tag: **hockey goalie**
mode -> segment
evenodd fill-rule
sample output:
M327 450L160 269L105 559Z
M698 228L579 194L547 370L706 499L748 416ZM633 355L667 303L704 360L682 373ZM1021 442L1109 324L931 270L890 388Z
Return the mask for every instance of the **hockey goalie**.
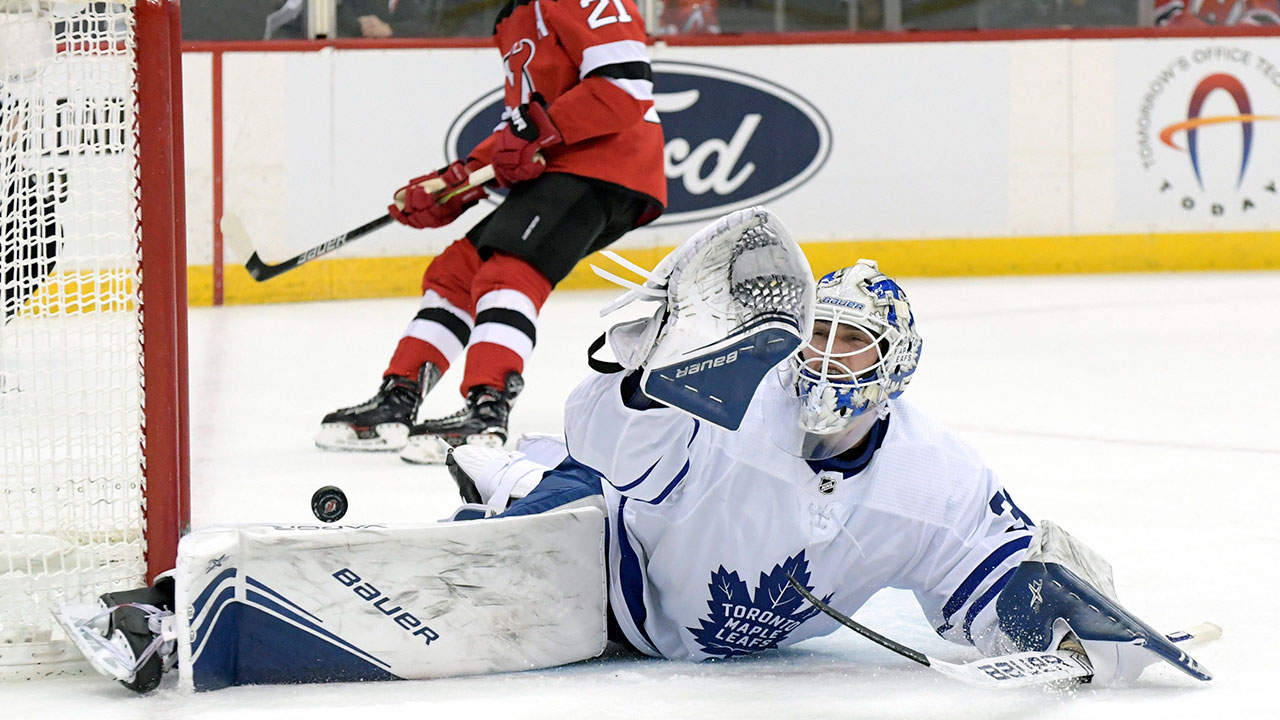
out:
M615 362L600 361L566 401L564 436L525 436L515 452L479 447L455 448L449 466L465 503L448 522L414 527L228 527L197 531L182 540L177 570L148 589L104 595L101 607L63 607L60 621L97 668L137 690L150 690L175 663L183 683L203 690L239 684L433 677L545 667L595 657L612 640L645 655L679 661L733 658L777 648L833 632L879 589L910 589L938 635L989 656L1039 659L1038 663L984 671L991 685L1023 679L1126 683L1160 660L1201 681L1211 675L1177 645L1118 604L1109 564L1051 521L1032 522L975 450L901 397L918 368L923 342L904 288L866 259L828 273L815 285L808 263L778 217L758 206L724 216L686 241L612 306L652 301L652 314L614 326L592 349L608 344Z

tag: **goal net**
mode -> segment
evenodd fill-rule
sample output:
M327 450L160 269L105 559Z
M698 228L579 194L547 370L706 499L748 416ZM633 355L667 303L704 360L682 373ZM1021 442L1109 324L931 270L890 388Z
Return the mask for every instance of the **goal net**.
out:
M185 522L185 252L182 239L180 101L177 9L164 0L117 2L0 0L0 341L0 677L54 674L74 667L78 659L56 630L49 607L64 602L93 603L102 592L140 586L172 564L177 536Z

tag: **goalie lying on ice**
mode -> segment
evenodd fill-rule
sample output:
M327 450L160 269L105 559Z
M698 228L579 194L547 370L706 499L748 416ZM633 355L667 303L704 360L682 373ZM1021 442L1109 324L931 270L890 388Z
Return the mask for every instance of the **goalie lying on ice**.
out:
M938 635L990 655L1019 649L1071 653L1090 662L1095 682L1127 682L1161 658L1202 681L1209 673L1117 603L1108 563L1051 522L1032 523L974 449L901 398L919 363L922 343L906 292L867 259L826 275L815 287L802 253L775 216L758 207L722 217L686 242L623 298L656 301L651 317L614 326L607 337L618 364L601 363L567 400L565 436L525 437L517 453L471 446L453 450L450 467L467 502L451 522L423 528L243 528L198 532L183 540L173 599L63 614L64 623L99 666L139 689L155 686L163 666L176 652L183 677L200 689L239 683L422 677L531 668L594 657L609 638L652 656L681 660L737 657L831 633L839 626L788 586L790 576L839 612L850 614L883 587L911 589Z

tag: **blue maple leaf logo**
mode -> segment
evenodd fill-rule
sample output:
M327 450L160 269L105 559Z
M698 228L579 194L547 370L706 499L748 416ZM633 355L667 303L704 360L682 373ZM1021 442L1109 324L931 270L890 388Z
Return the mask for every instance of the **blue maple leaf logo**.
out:
M803 550L766 573L761 573L755 592L751 593L736 571L729 571L722 565L711 575L708 617L699 620L699 628L686 628L698 642L705 654L725 658L747 655L775 647L802 623L819 612L788 584L788 573L810 591L808 564ZM829 602L833 594L829 594L823 600Z

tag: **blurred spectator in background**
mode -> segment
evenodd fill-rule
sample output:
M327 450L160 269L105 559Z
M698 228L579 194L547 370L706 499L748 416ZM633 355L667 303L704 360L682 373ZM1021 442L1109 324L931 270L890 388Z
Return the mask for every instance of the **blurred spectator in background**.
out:
M1007 29L1026 28L1134 26L1139 22L1140 0L983 0L979 9L979 27Z
M671 35L678 34L717 34L721 31L717 14L717 0L664 0L663 9L659 22L663 34Z
M307 0L282 0L279 8L266 17L263 39L267 40L285 38L299 38L306 37L305 20L305 13Z
M433 0L443 9L438 11L439 21L436 27L435 35L441 37L472 37L483 38L486 42L492 35L495 17L507 0Z
M665 3L659 25L663 32L671 33L670 27L674 25L677 33L702 32L769 32L824 31L858 29L851 26L849 0L711 0L657 0ZM682 30L680 20L682 13L692 14L692 7L699 4L707 26L716 26L719 30ZM873 5L878 9L883 0L853 0L858 6ZM667 21L669 15L674 18L674 22Z
M250 40L271 39L298 39L307 37L305 23L306 1L302 0L182 0L182 36L184 40Z
M1280 0L1156 0L1155 17L1157 26L1170 27L1193 27L1242 25L1271 26L1280 25Z
M357 37L382 39L396 37L423 37L435 35L435 30L443 8L443 0L337 0L336 11L337 37Z

